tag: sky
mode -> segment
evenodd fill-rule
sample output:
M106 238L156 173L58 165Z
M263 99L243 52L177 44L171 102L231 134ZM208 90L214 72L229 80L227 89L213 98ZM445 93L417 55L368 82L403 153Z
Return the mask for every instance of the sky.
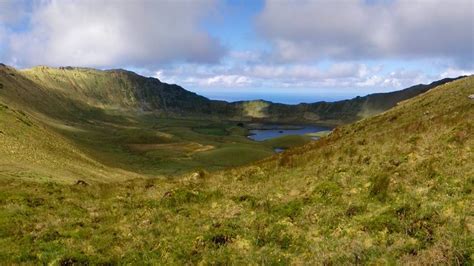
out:
M223 0L0 0L0 62L19 68L28 68L36 65L93 67L101 69L122 68L134 71L141 75L155 77L164 82L176 84L210 98L230 101L260 99L286 103L333 101L379 92L398 90L420 83L426 83L443 78L474 74L474 0L468 0Z

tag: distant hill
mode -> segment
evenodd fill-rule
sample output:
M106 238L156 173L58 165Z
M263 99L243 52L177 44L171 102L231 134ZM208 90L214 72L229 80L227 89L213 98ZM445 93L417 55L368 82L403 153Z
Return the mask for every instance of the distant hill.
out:
M445 79L434 82L428 85L418 85L396 92L373 94L348 100L333 102L320 102L308 104L288 105L263 101L229 102L211 100L188 91L177 85L164 83L155 78L147 78L126 70L107 70L103 71L94 69L69 67L53 68L41 66L26 70L19 71L4 65L0 67L0 82L3 87L0 96L9 101L13 101L46 114L66 119L87 119L90 113L97 119L102 114L109 112L150 112L163 116L200 118L204 117L237 121L250 121L298 123L344 124L355 121L384 111L394 106L399 102L423 93L436 86L456 79Z
M283 121L294 122L298 121L307 122L315 122L333 124L347 124L361 119L366 118L385 111L395 106L400 102L409 99L425 92L435 87L458 79L463 77L456 78L447 78L433 82L427 85L421 84L417 85L401 90L392 92L371 94L363 97L357 97L352 99L333 102L328 102L304 103L296 105L289 105L266 102L261 102L261 105L265 105L265 108L262 108L262 119L273 121Z

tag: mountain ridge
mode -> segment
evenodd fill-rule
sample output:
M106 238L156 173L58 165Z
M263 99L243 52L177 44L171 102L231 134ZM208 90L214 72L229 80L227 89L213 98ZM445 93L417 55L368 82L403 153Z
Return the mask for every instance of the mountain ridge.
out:
M48 90L54 89L54 93L49 98L67 97L69 101L76 101L77 108L81 109L80 105L90 105L94 108L100 109L107 108L154 112L161 115L183 117L189 116L196 118L204 115L218 119L226 119L236 121L244 121L296 123L313 123L339 125L349 123L384 111L394 106L399 102L424 92L438 85L453 81L463 77L442 79L426 85L418 84L402 90L385 93L377 93L334 102L321 101L313 103L303 103L291 105L262 100L229 102L209 99L205 97L189 91L178 85L165 83L154 77L145 77L131 71L122 69L99 70L91 68L63 67L56 68L40 66L18 71L13 68L5 66L6 71L19 73L25 78L43 88L43 98ZM23 99L29 96L23 95Z

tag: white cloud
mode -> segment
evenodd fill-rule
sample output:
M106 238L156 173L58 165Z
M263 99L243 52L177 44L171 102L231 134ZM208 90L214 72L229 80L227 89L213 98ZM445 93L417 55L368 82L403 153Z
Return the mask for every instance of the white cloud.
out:
M367 78L355 83L356 86L361 87L372 87L377 85L383 82L383 78L382 78L377 75L374 75Z
M213 11L215 4L213 0L189 1L101 0L50 0L39 2L33 7L29 30L11 35L9 54L16 65L34 65L38 64L92 66L102 67L126 65L131 66L152 66L172 61L215 62L223 55L224 49L219 42L198 26L203 17Z
M0 25L0 45L5 43L6 35L6 33L4 27L2 27L1 23ZM1 51L0 53L1 55Z
M440 74L440 78L446 78L451 77L449 78L462 76L473 75L474 73L474 69L469 70L465 70L456 68L449 67L451 68L448 68L443 72Z
M244 86L249 85L252 83L251 79L248 77L240 75L216 75L218 76L213 76L202 80L198 83L201 85L212 87L231 87L231 88Z
M229 55L230 58L243 62L249 62L253 63L256 62L261 59L261 54L257 52L251 51L231 51Z
M388 90L401 89L409 87L415 85L423 83L429 83L435 80L438 77L429 76L420 71L409 70L405 70L401 69L401 70L392 71L388 73L384 73L379 71L368 72L368 74L364 77L362 77L355 83L356 87L362 87L377 88L383 90Z
M6 27L1 24L3 23L0 23L0 62L2 62L2 58L4 58L4 54L6 53L7 47L6 43L7 41L7 34Z
M203 90L216 88L225 89L252 89L265 91L269 89L286 88L290 90L298 89L310 91L315 91L329 89L336 91L362 89L360 90L385 91L400 89L420 83L430 82L437 78L428 76L419 71L401 69L389 72L385 71L382 65L369 66L365 64L344 62L330 64L326 66L302 64L291 64L287 65L277 64L263 64L239 66L224 66L220 65L206 66L191 64L180 64L161 69L154 75L164 82L180 84L186 88Z
M326 69L319 66L306 64L272 65L271 64L250 66L245 68L244 71L247 75L263 79L268 78L274 78L292 80L308 80L331 79L355 77L368 70L366 65L362 64L346 63L333 63Z
M450 58L460 63L471 64L474 60L474 2L470 0L453 0L449 1L441 0L411 0L375 1L353 0L337 1L315 0L289 1L267 0L263 11L257 19L257 25L261 34L272 42L274 49L274 57L278 60L286 62L293 61L317 60L329 58L333 59L402 58L406 59L428 57Z

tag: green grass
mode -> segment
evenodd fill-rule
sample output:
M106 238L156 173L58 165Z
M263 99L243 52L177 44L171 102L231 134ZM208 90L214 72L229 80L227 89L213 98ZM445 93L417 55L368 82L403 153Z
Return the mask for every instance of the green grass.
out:
M162 119L147 118L134 124L99 124L92 126L77 126L88 130L78 131L64 130L60 132L73 141L86 153L96 160L111 167L118 167L125 170L152 176L161 175L175 175L199 169L217 170L230 166L237 166L267 157L273 153L265 144L248 140L243 129L238 129L225 122L219 123L202 120L177 120L172 118Z
M201 134L207 135L224 136L228 135L229 133L225 128L221 128L223 127L218 125L217 126L211 127L199 127L193 128L193 131L197 132Z
M250 163L264 158L269 156L274 153L270 150L265 150L260 148L246 147L240 144L232 145L218 149L199 153L194 156L194 159L200 162L204 165L213 166L223 166L221 167L237 166Z
M307 136L314 137L319 137L317 138L328 136L333 131L328 130L326 131L321 131L313 133L309 133L305 135Z
M0 264L316 264L411 264L415 265L436 264L471 265L474 260L474 209L473 205L474 171L473 158L474 102L466 96L474 94L474 77L469 77L436 88L423 95L402 103L390 111L336 129L329 135L270 157L272 144L256 143L245 138L245 130L233 132L234 124L209 120L165 118L151 114L126 116L113 120L106 111L106 120L60 122L56 119L39 119L37 113L19 111L18 105L7 103L0 107ZM161 150L149 150L140 145L131 150L127 145L131 142L138 144L158 143L170 146ZM155 173L163 173L177 171L183 175L166 178L146 178ZM215 148L191 154L185 149L202 146ZM246 166L229 167L234 163L240 164L259 159L260 154L264 159ZM274 141L297 144L301 139L287 138ZM77 179L85 180L87 184L74 184ZM190 142L198 142L201 146L193 146ZM195 128L207 129L196 133Z
M281 148L286 149L294 147L301 146L310 142L311 138L307 136L299 135L286 135L288 136L283 136L263 141L264 145L266 145L272 148Z

